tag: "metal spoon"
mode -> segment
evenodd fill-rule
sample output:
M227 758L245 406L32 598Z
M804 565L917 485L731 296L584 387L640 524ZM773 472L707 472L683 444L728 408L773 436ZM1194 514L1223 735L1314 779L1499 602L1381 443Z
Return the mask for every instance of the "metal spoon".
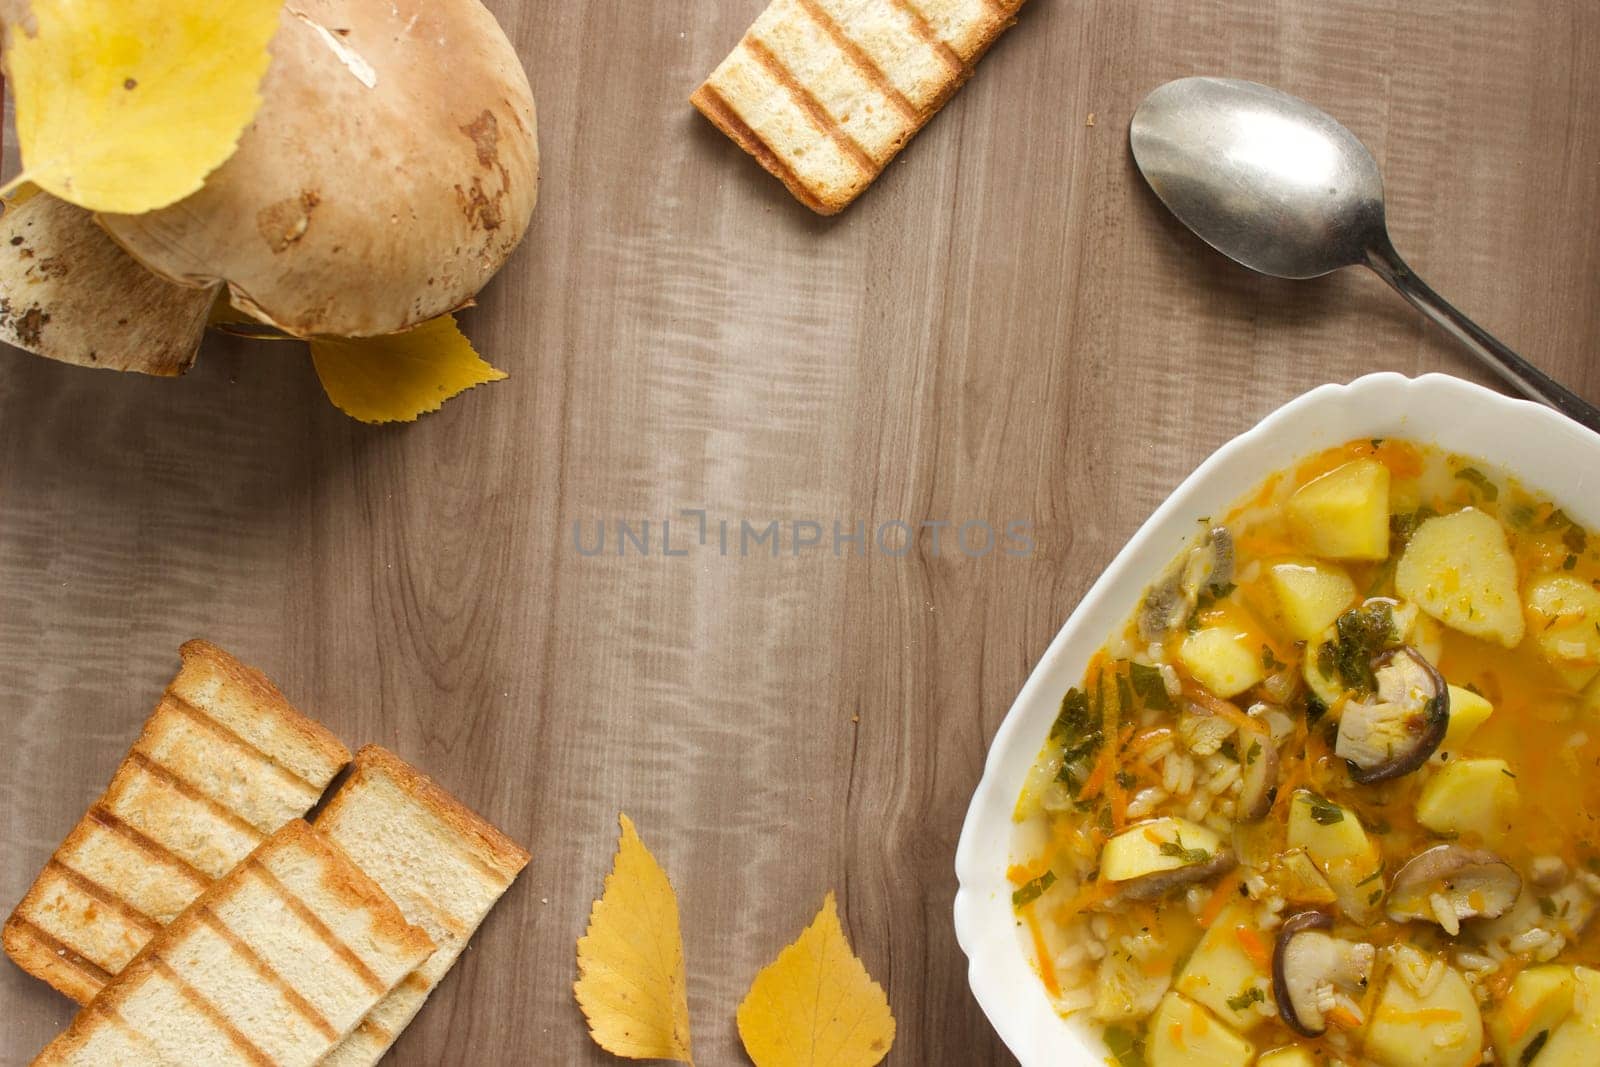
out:
M1167 83L1150 93L1132 117L1130 140L1135 161L1157 195L1180 220L1216 249L1252 270L1281 278L1306 279L1359 263L1372 269L1420 311L1463 343L1481 362L1522 393L1543 402L1593 430L1600 431L1600 410L1534 367L1439 296L1412 272L1395 250L1386 229L1382 178L1374 158L1353 134L1326 113L1293 96L1249 81L1191 76Z

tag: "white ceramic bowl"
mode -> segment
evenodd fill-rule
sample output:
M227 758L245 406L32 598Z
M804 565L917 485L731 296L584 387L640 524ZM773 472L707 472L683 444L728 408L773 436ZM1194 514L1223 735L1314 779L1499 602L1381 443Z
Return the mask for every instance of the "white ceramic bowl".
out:
M1224 514L1268 475L1307 455L1358 437L1404 437L1460 454L1517 477L1528 489L1547 496L1591 530L1600 526L1600 437L1542 406L1504 396L1459 379L1433 373L1416 379L1382 372L1348 384L1322 386L1296 398L1214 453L1154 512L1088 592L1043 655L999 728L965 821L956 856L959 887L953 908L957 938L968 958L970 988L1000 1036L1025 1067L1105 1064L1106 1049L1086 1021L1070 1023L1056 1015L1026 958L1015 925L1006 875L1012 831L1012 814L1025 775L1044 742L1066 690L1079 682L1089 659L1131 614L1144 590L1194 534L1198 517Z

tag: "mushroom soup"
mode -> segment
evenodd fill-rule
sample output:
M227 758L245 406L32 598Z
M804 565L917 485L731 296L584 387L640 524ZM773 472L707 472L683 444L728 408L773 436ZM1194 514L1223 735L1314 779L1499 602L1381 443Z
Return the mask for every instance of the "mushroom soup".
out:
M1069 692L1017 802L1010 878L1019 932L1056 1010L1092 1016L1124 1067L1312 1067L1323 1064L1458 1067L1484 1062L1536 1067L1591 1065L1600 1034L1600 876L1600 543L1553 504L1455 455L1396 439L1352 441L1272 477L1230 514L1209 519Z

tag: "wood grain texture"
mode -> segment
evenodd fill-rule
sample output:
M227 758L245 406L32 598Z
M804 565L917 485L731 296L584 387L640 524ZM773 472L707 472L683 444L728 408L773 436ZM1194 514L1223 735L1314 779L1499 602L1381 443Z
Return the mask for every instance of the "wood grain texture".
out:
M1130 165L1125 126L1145 91L1197 71L1265 80L1324 105L1370 144L1384 165L1396 245L1438 290L1590 399L1600 399L1600 8L1585 0L1129 3L1124 0L1032 0L968 85L846 214L815 219L686 104L765 3L492 0L529 66L540 110L545 180L532 235L464 327L510 377L404 429L360 428L327 408L304 357L290 348L217 342L185 380L146 381L0 354L0 902L9 907L106 780L192 635L206 635L257 665L351 745L377 740L418 764L533 850L534 860L391 1056L395 1064L599 1063L570 994L574 945L614 850L617 810L631 814L680 890L700 1062L739 1063L733 1011L748 982L836 888L849 937L888 993L900 1025L893 1065L1010 1063L969 996L949 921L954 843L990 737L1035 660L1092 579L1154 506L1211 450L1305 388L1379 369L1483 376L1373 277L1352 272L1311 283L1270 282L1228 265L1166 217ZM731 520L1034 522L1033 557L936 555L928 532L906 556L580 556L572 524L664 518L697 506ZM0 1062L24 1064L72 1014L66 1001L9 966L0 968Z

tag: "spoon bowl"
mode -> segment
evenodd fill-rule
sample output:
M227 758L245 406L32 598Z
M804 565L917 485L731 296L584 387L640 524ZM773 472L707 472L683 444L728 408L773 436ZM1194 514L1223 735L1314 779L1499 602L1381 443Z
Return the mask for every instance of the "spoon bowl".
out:
M1364 262L1374 236L1384 232L1383 182L1375 161L1352 133L1324 112L1286 93L1245 80L1192 77L1167 83L1151 93L1134 113L1129 137L1136 163L1159 198L1182 222L1213 247L1253 270L1280 278L1305 279Z
M1243 265L1264 274L1289 279L1314 278L1354 264L1367 266L1510 385L1594 430L1600 431L1600 410L1546 375L1444 300L1416 276L1396 252L1386 229L1383 182L1376 162L1360 140L1328 114L1289 94L1250 81L1190 76L1158 86L1138 107L1130 125L1130 145L1137 165L1163 204L1209 245Z

